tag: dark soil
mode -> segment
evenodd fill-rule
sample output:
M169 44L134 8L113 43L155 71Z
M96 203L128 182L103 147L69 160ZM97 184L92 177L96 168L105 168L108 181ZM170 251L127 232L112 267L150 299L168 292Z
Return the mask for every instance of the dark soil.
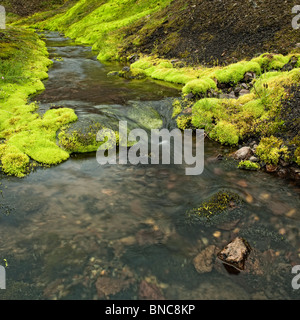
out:
M50 0L46 1L36 0L3 0L3 5L1 0L2 5L6 8L7 12L11 12L18 15L22 17L25 17L33 14L40 11L50 10L52 8L56 6L61 6L70 1L58 0Z
M281 108L281 113L280 117L284 120L284 126L285 130L284 135L291 140L298 137L300 133L300 85L295 84L288 88L287 89L288 95L286 99L282 101ZM300 136L298 139L300 140Z
M169 6L152 17L150 22L145 19L128 28L123 52L138 52L147 54L156 53L167 58L180 58L192 63L201 63L218 64L235 62L245 58L250 58L260 53L269 52L286 54L290 52L300 40L300 30L294 30L291 23L294 16L291 9L298 4L296 0L251 0L247 1L217 0L204 1L196 0L174 0ZM138 45L135 40L138 34Z

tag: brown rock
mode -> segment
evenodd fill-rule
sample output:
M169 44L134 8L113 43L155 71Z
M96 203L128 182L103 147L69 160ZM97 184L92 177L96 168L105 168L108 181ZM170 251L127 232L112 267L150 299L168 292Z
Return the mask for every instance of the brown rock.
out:
M98 296L100 298L107 298L111 295L114 295L126 289L132 284L133 280L133 279L126 279L113 278L105 276L102 276L97 279L95 286L96 285Z
M299 168L292 167L290 168L291 176L294 177L292 178L296 180L300 179L300 170Z
M234 158L237 160L246 160L250 158L252 154L252 151L250 147L246 146L244 147L243 147L238 150L234 153Z
M264 273L264 269L260 251L254 250L252 250L251 254L247 260L245 264L245 272L250 274L259 275L263 275Z
M269 172L273 172L277 171L278 167L274 165L268 164L266 166L266 171Z
M183 113L186 114L192 114L192 108L190 107L191 108L187 108L183 110Z
M154 283L150 283L144 280L142 280L140 284L139 291L139 299L148 300L166 300L161 292L161 291Z
M211 245L209 246L198 254L194 259L193 262L195 268L198 273L204 273L211 272L212 270L215 256L216 248L214 245Z
M245 89L241 89L243 90L240 90L239 95L242 96L250 93L250 90Z
M282 169L279 169L278 173L277 173L279 177L284 178L288 176L288 170L284 168L280 168Z
M244 81L247 82L251 81L255 78L255 74L251 72L246 72L248 73L245 73L244 77Z
M239 270L244 270L245 264L245 262L251 250L251 249L248 243L244 239L240 237L236 237L235 239L228 244L219 252L217 256L222 262L227 264L238 269Z

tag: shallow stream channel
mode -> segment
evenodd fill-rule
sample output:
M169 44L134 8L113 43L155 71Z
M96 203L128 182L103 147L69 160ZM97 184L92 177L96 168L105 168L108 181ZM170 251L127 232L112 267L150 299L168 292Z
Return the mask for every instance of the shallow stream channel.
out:
M267 173L237 169L237 162L228 155L233 151L206 138L204 172L200 175L186 175L185 165L119 165L99 165L95 153L73 154L69 160L57 166L36 170L24 178L1 176L1 193L3 206L0 216L0 265L6 265L6 290L0 290L0 299L32 299L36 300L63 299L89 300L93 299L128 300L151 299L209 300L220 299L299 299L300 291L292 287L293 274L292 267L300 264L300 215L299 186ZM123 65L115 63L101 64L89 47L80 46L56 32L44 33L44 38L54 64L49 70L49 78L45 82L46 90L32 99L40 104L38 112L42 113L53 107L59 106L73 108L78 116L77 126L85 127L94 122L98 122L113 126L121 120L125 120L134 127L160 123L163 128L171 129L176 126L171 120L173 100L180 97L180 89L152 80L128 80L115 76L107 76L109 72L122 69ZM206 221L200 221L192 224L187 222L186 212L200 205L215 194L223 190L237 193L242 200L240 208ZM217 258L217 252L237 236L244 237L252 248L245 271L232 272ZM203 260L195 259L201 252Z

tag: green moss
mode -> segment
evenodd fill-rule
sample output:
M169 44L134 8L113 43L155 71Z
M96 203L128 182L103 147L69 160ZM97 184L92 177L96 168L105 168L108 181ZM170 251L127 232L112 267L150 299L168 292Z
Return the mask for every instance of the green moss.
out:
M288 63L290 61L291 55L288 55L284 56L280 54L265 53L256 58L252 59L252 61L257 62L260 66L263 72L266 72L272 70L278 70L282 69L284 65Z
M242 160L244 161L240 161L238 165L238 168L242 169L251 170L258 170L260 169L260 165L251 161L247 160Z
M20 150L13 146L2 145L1 148L2 146L0 153L1 166L4 172L9 175L13 175L19 177L24 177L30 160L28 156L20 151Z
M173 64L171 62L167 61L163 61L159 63L158 67L161 68L173 68Z
M269 137L262 138L257 148L256 149L256 153L259 158L266 163L269 164L277 165L280 157L284 158L288 157L288 149L287 147L283 145L283 141L273 136Z
M264 113L264 106L259 99L251 100L255 97L249 94L249 98L244 96L237 100L231 99L204 98L197 101L192 108L192 123L195 128L204 128L210 137L224 144L228 144L233 145L238 143L239 139L244 137L253 133L255 129L255 119L259 119Z
M182 111L183 110L181 102L179 100L175 100L173 103L173 109L172 118L174 118L179 115Z
M213 122L218 113L218 109L221 104L221 100L214 98L206 98L198 101L193 105L192 112L192 124L197 128L203 128L208 132L214 127Z
M183 116L179 116L176 120L177 125L179 129L184 130L190 128L191 124L192 116L182 115Z
M59 145L70 153L79 153L94 152L98 150L98 149L104 142L97 141L97 135L98 131L103 129L102 125L98 123L90 124L89 128L85 129L86 130L80 129L74 130L70 129L70 126L63 127L58 135Z
M262 70L269 69L274 66L270 62L281 61L283 65L285 62L290 60L290 56L285 57L278 55L263 55L250 61L243 61L224 68L220 67L210 68L201 67L195 68L190 67L176 68L163 68L164 64L161 59L150 57L143 57L131 66L132 70L141 65L145 75L165 81L181 83L184 85L182 91L184 95L191 92L197 96L203 97L211 90L217 91L215 80L233 85L243 80L245 72L256 72L256 78L254 82L254 87L250 93L237 99L232 99L202 98L194 104L192 116L181 116L176 119L179 128L183 129L192 126L198 128L204 128L208 132L210 137L222 143L232 145L237 144L239 140L258 134L262 136L273 134L277 132L282 124L278 115L281 107L281 101L286 95L285 87L298 82L300 79L300 74L298 69L294 69L289 72L269 72L261 74ZM182 111L179 105L175 105L174 110L173 117L178 116Z
M299 166L300 164L300 147L298 147L295 151L294 155L295 159L295 161Z
M218 123L212 130L209 134L210 137L218 141L222 144L235 145L238 143L239 139L239 133L235 126L234 125L223 120L222 120L218 122Z
M190 81L186 84L182 90L183 94L193 93L194 95L198 95L205 94L208 90L215 89L216 89L216 83L210 78L200 78L202 79L197 79Z
M122 41L123 37L125 33L124 28L160 10L169 4L172 0L144 0L140 1L130 0L109 0L104 2L100 2L95 0L81 0L66 12L61 13L47 19L44 19L34 24L35 27L61 31L70 37L81 43L91 45L94 51L98 51L98 59L102 60L119 59L119 45Z
M125 71L121 70L119 73L119 76L129 80L131 79L135 79L140 80L146 78L146 75L143 69L134 68L136 69L132 69L129 71Z
M153 66L153 64L149 59L145 58L144 59L140 59L135 62L132 64L131 65L131 69L140 69L144 70L148 69Z
M259 118L260 117L264 114L265 110L265 107L261 99L254 99L244 104L242 108L243 108L243 113L244 111L245 115L252 116L255 118Z
M245 61L230 65L229 66L216 71L215 75L217 79L220 83L229 83L236 84L242 80L243 79L246 72L253 72L260 76L261 72L261 68L260 65L256 62L250 61L248 62Z
M208 220L215 216L223 213L229 209L238 205L242 202L241 198L235 193L228 191L219 191L218 193L214 194L211 198L204 202L197 208L195 208L187 212L187 217L192 220L196 220L198 219L202 220L203 218Z
M69 158L69 153L59 147L56 143L56 133L60 127L77 120L77 116L73 110L64 108L60 109L49 110L42 116L34 112L38 107L35 103L27 104L28 97L44 89L44 86L41 80L47 78L47 70L51 62L48 58L48 54L44 43L32 31L24 30L7 29L3 31L6 37L9 37L12 43L10 55L4 64L1 59L0 66L0 76L2 73L0 85L1 98L0 113L0 138L5 139L4 144L1 145L0 159L2 171L10 175L14 175L20 177L29 172L30 159L34 160L43 165L50 165L57 164Z

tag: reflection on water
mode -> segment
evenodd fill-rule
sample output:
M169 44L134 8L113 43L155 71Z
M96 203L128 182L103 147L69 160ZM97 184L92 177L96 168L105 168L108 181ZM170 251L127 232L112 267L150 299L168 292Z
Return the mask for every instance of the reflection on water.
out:
M300 224L299 197L297 187L285 181L263 173L237 170L234 160L215 160L219 153L226 155L229 151L210 141L205 142L205 170L201 176L185 176L185 166L99 165L94 154L84 155L75 155L65 163L49 169L40 169L23 179L2 177L3 204L11 208L9 215L0 214L0 259L8 261L7 276L7 290L1 290L0 299L162 299L296 299L300 296L291 286L293 264L299 264L299 228ZM106 79L109 68L93 60L87 48L77 47L65 47L66 43L52 33L55 44L52 53L67 53L72 60L66 64L75 78L68 84L56 65L51 69L46 92L36 98L42 101L41 109L51 102L64 101L78 101L76 112L84 114L85 106L113 105L116 101L109 98L113 95L117 101L120 97L127 101L147 99L147 89L156 94L147 100L158 101L165 97L172 97L172 90L168 94L155 83L148 83L146 88L126 81L126 94L120 90L120 96L117 89L124 84L122 79ZM238 234L245 237L254 250L252 254L251 268L237 275L228 273L222 264L211 256L206 255L207 263L211 262L211 271L198 273L194 265L194 258L209 246L221 249ZM224 189L234 191L240 195L245 203L238 215L208 224L190 225L185 222L185 212L201 203L215 193ZM78 83L88 89L90 85L94 96L83 90L87 96L81 100L80 89L77 96L71 89L78 90ZM58 77L57 89L51 79ZM85 59L92 62L94 66L85 64ZM61 64L61 72L65 70L64 60ZM105 85L109 93L104 99Z

